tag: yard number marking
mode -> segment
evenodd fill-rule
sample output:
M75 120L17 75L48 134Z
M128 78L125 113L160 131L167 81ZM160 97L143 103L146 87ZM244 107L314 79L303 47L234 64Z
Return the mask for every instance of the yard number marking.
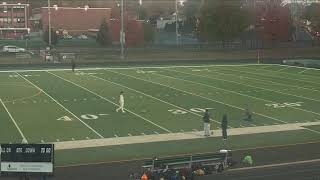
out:
M59 121L72 121L72 119L68 116L63 116L57 119Z
M20 76L17 75L9 75L10 78L16 78Z
M275 108L279 108L292 107L300 107L303 102L298 102L292 103L286 102L284 103L277 103L265 104L266 106Z
M87 120L94 120L99 119L99 116L105 116L109 114L101 114L97 115L89 114L84 114L80 116L82 119ZM74 120L68 116L63 116L57 119L59 121L64 121L69 122Z
M100 118L96 115L89 114L85 114L80 116L82 119L89 120L94 120Z
M174 114L184 114L188 113L187 111L179 109L169 109L168 111ZM206 109L214 109L212 108L191 108L190 111L197 113L204 113Z

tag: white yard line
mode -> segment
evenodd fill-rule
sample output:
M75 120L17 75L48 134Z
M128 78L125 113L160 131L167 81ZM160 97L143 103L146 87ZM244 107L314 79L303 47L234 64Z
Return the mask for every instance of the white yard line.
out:
M312 70L316 70L320 71L320 69L307 67L293 66L289 65L277 64L272 64L275 66L288 66L298 68Z
M37 89L45 94L52 100L67 112L69 113L83 124L97 135L101 138L105 138L104 137L90 126L83 121L77 116L65 107L51 96L46 92L36 85L21 75L17 72L16 72L19 76L29 83Z
M279 75L278 76L265 74L258 73L245 71L232 69L234 71L244 72L252 74L260 75L260 76L262 75L273 78L277 78L286 79L294 81L297 81L305 83L306 82L316 85L320 85L320 83L319 83L312 81L305 80L301 79L297 79L288 77L284 77ZM301 76L307 76L305 75L300 75L287 73L281 72L279 72L279 73L291 75L292 77L292 75ZM278 71L265 70L261 69L261 71L270 72L276 72ZM243 67L249 70L254 70L251 68ZM305 77L308 78L312 78L309 76Z
M82 86L78 84L66 79L55 74L51 72L47 72L50 74L56 77L72 84L80 88L85 90L98 97L105 100L106 101L116 106L117 106L119 105L102 96ZM167 132L171 133L171 131L151 121L131 111L127 109L125 109L125 110L134 115L155 126Z
M309 70L310 69L306 69L297 73L301 74Z
M137 79L147 82L154 83L152 84L156 84L172 89L189 94L194 96L201 97L201 98L221 104L237 109L244 111L246 109L240 108L240 107L229 104L216 100L205 97L191 92L186 91L170 86L162 84L158 82L155 82L143 79L133 76L129 75L114 71L110 71L113 72L124 75L125 76L131 77ZM288 123L286 122L281 120L268 116L258 113L254 112L252 113L277 121L284 123Z
M195 115L200 116L198 117L202 117L202 115L196 113L189 110L176 105L172 104L168 102L155 97L144 93L140 91L134 89L121 84L110 81L103 78L98 77L93 75L88 75L93 77L109 83L117 85L133 91L137 93L141 94L156 100L169 105L183 110ZM214 120L210 120L215 122L217 122L215 123L221 124L221 122ZM231 126L230 128L232 128Z
M264 99L251 96L247 95L232 91L223 89L222 88L218 88L210 85L205 84L192 81L182 79L173 77L160 74L155 73L155 75L163 76L164 77L178 80L187 82L201 85L208 87L215 88L213 89L217 89L227 92L232 93L243 96L249 97L255 99L273 103L273 101L266 100ZM266 115L255 112L252 112L255 114L266 117L270 119L276 120L276 121L284 123L288 123L288 122L280 120L276 118L271 117Z
M167 68L186 67L204 67L223 66L253 66L259 65L258 66L261 64L229 64L231 65L225 64L227 65L193 65L187 66L189 65L184 65L178 66L180 65L174 66L144 66L128 67L124 67L98 68L79 68L76 70L97 70L116 69L131 69L148 68L155 68L155 69L159 68L159 69L163 68ZM0 73L4 72L10 72L14 73L19 72L37 72L56 71L71 71L71 68L61 68L63 69L55 68L51 69L47 68L49 69L38 69L22 70L16 69L18 70L6 70L0 71ZM261 65L263 65L262 63Z
M19 132L22 138L24 143L28 143L28 142L25 136L21 130L13 117L3 102L1 98L0 97L0 101L3 107L4 107L10 118Z
M249 87L260 89L268 91L275 92L280 94L289 95L287 96L292 96L305 99L313 101L320 102L320 100L306 97L293 94L281 92L282 91L274 90L270 89L257 86L254 86L246 84L233 81L229 80L222 79L218 78L213 78L209 76L203 75L199 75L191 73L184 72L175 70L166 70L169 71L177 72L181 73L195 76L209 78L209 79L213 79L223 81L237 84L242 85Z
M203 131L193 131L191 132L184 132L164 134L159 134L145 135L124 137L110 138L101 139L83 140L71 141L59 142L55 142L55 150L70 149L84 148L97 147L108 146L123 145L143 143L159 142L170 141L185 140L205 138ZM276 125L253 127L249 127L228 129L228 136L235 136L253 134L266 133L281 132L299 130L306 130L303 126L314 125L319 125L320 122L315 122L311 123L302 123L288 124ZM213 130L213 135L210 137L221 137L221 130Z
M272 81L270 80L263 80L256 78L245 76L241 75L242 78L255 80L258 81L260 82L258 83L270 85L269 83L280 85L288 87L291 87L304 89L312 91L320 92L320 90L312 89L304 87L292 85L286 84L281 83ZM225 73L214 71L216 72L212 72L212 73L219 74L226 76L229 76L240 77L234 74ZM236 71L238 70L233 70Z
M285 67L281 69L275 71L277 71L277 72L285 70L291 68L290 66L286 67ZM272 70L271 69L271 71L272 71Z
M306 129L307 130L315 133L320 134L320 131L315 130L304 127L304 129Z
M163 76L169 78L183 81L192 83L201 85L209 87L216 89L219 89L226 92L237 94L243 96L249 97L255 99L260 100L271 103L278 103L273 101L272 101L261 98L256 97L244 94L229 90L224 89L209 85L202 83L200 83L192 81L179 78L168 76L160 74L154 73L156 75ZM295 107L287 107L290 108L306 112L318 115L320 115L320 113L319 113L312 111L308 110ZM284 121L279 120L279 121L284 122Z

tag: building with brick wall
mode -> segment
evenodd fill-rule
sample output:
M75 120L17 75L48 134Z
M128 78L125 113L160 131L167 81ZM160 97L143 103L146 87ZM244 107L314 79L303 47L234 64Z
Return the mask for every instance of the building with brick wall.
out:
M75 35L86 34L91 30L98 30L100 26L102 21L106 21L108 24L111 16L111 8L101 8L75 7L77 8L69 7L60 7L56 6L50 8L51 16L51 25L54 30L62 30L66 32L71 35ZM48 11L48 7L41 7L41 15L42 25L43 31L47 29L49 24Z
M15 39L22 38L22 37L30 32L29 21L30 14L29 12L29 8L30 10L29 4L19 3L10 3L2 2L0 5L0 39Z
M256 25L259 30L258 33L262 39L269 40L288 41L292 39L291 34L291 19L290 10L288 6L282 6L280 0L266 0L262 1L257 1L255 6L257 7L255 8L256 14Z
M250 9L252 9L255 15L255 23L256 31L258 38L262 40L279 41L290 41L292 38L292 29L291 22L292 24L291 18L290 7L281 5L282 0L250 0L246 2Z

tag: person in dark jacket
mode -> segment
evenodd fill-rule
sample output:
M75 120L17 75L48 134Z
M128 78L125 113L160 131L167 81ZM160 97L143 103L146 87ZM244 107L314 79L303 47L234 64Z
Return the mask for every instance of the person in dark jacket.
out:
M221 124L222 134L223 140L227 140L227 131L228 123L227 116L225 113L222 118Z
M71 60L72 71L74 72L76 67L76 64L74 60Z
M207 110L206 108L205 113L203 117L204 127L204 136L210 136L210 116L208 108Z

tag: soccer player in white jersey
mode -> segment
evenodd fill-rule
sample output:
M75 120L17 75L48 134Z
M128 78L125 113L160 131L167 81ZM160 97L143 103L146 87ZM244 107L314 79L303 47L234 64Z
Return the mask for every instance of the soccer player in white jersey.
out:
M124 109L124 100L123 91L120 92L119 101L119 108L116 109L117 113L120 109L123 113L125 112Z

